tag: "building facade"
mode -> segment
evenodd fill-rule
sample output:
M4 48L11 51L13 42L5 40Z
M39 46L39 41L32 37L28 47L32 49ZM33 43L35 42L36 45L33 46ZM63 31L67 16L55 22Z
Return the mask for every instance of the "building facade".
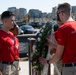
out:
M72 6L72 15L73 19L75 19L76 21L76 6Z
M27 16L27 10L24 8L19 8L19 13L20 17L19 15L20 19L23 19L26 14Z
M10 11L14 13L16 18L16 20L20 20L24 18L24 17L27 13L27 10L25 8L21 8L17 9L16 7L12 7L8 8L8 11Z

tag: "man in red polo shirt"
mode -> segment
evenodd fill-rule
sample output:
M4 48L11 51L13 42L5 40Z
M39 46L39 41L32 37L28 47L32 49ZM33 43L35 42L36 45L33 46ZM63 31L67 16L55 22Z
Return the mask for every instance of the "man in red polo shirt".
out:
M13 64L13 63L15 59L15 41L14 36L9 30L14 27L15 17L13 13L9 11L4 11L1 15L1 19L3 23L2 30L0 30L0 70L3 74L4 75L13 75L15 73L16 69L16 68Z
M61 3L58 7L58 13L59 17L63 24L59 27L56 33L57 41L58 44L56 45L51 42L49 38L47 38L49 45L54 47L55 49L56 47L56 53L54 57L48 61L49 62L47 63L52 63L57 62L60 58L62 61L63 66L62 71L62 75L76 75L76 20L75 22L72 18L72 9L70 8L72 8L69 3L63 3L62 5ZM40 58L40 61L42 64L46 64L47 62L47 60L43 59L45 58Z

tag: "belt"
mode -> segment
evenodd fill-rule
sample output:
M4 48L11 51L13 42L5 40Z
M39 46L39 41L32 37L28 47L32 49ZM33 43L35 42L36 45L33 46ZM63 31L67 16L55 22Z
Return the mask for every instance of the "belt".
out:
M14 61L19 61L19 59L15 59Z
M13 62L10 62L0 61L0 63L5 64L13 64Z
M63 67L75 67L76 65L76 63L70 63L66 64L62 64Z

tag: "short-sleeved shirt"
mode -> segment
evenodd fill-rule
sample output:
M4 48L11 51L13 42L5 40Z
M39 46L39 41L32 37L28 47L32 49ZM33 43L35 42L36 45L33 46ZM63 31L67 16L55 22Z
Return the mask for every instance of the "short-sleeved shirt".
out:
M56 33L57 41L59 45L63 45L64 47L64 51L62 57L62 62L65 63L69 63L76 62L76 21L68 21L61 26L59 28Z
M0 61L10 62L14 61L15 57L15 49L14 51L15 47L14 49L15 45L15 42L13 34L11 32L7 33L2 30L0 30Z
M20 46L18 38L15 37L15 59L19 58L19 54Z

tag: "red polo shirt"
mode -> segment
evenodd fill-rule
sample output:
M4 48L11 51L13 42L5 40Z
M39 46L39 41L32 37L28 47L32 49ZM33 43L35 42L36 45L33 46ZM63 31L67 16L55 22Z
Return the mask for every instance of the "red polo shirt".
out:
M64 47L64 52L62 56L62 61L63 63L67 63L76 62L76 21L69 21L65 23L61 26L60 27L57 31L57 40L59 45L63 45Z
M20 46L18 38L15 37L15 59L19 58L19 54Z
M10 32L8 33L10 34L8 34L2 30L0 30L0 61L10 62L14 61L15 57L15 50L14 52L15 42L14 37L12 33Z

